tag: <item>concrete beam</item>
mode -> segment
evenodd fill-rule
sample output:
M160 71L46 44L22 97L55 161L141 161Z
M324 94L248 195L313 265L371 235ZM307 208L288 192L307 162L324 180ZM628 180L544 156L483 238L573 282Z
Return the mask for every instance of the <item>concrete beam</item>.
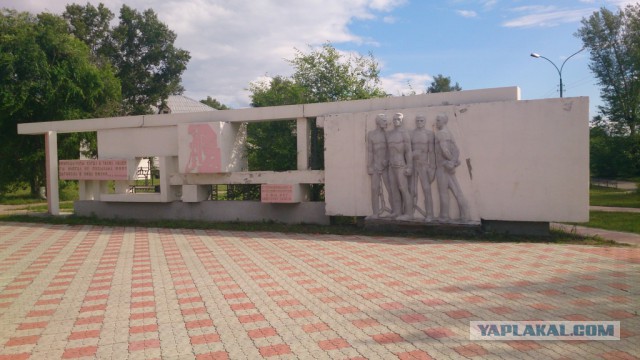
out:
M509 87L430 94L337 102L241 109L174 114L165 114L59 121L18 124L18 134L44 134L48 131L54 131L58 133L68 133L94 131L108 129L140 127L173 126L181 123L222 121L227 122L254 122L296 119L303 117L311 118L329 114L352 112L362 112L400 108L411 108L429 106L453 105L499 101L511 101L520 100L520 88L515 87Z
M125 117L99 118L91 119L56 121L18 124L18 134L25 134L29 135L44 134L50 131L54 131L58 133L69 133L86 132L109 129L140 127L144 125L144 116L129 116Z
M300 171L293 171L278 172L268 171L240 172L228 173L202 174L174 174L169 177L170 185L195 185L230 184L320 184L324 183L324 170L310 170Z

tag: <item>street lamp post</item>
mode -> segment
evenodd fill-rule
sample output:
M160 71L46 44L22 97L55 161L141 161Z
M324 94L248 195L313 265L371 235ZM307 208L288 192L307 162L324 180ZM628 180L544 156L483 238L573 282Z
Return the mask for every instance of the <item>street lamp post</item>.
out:
M557 67L555 63L546 57L536 53L531 53L530 56L536 58L542 58L546 60L552 64L557 71L559 75L560 94L560 98L564 97L563 96L563 88L562 71L565 64L568 60L585 49L585 47L582 48L565 59L560 68Z

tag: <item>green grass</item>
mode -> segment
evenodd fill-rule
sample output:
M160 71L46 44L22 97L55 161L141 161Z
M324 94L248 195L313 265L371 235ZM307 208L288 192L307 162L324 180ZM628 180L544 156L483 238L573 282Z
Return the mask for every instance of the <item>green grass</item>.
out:
M24 204L24 206L19 208L21 210L26 210L29 212L40 212L44 213L47 212L48 208L47 204L37 203L35 204ZM62 210L71 211L74 209L73 205L74 201L61 201L60 204L60 209Z
M628 232L640 234L640 213L607 212L597 211L590 211L590 222L583 224L579 224L582 226L618 231Z
M636 191L634 192L630 192L618 189L593 186L590 189L590 205L595 206L620 207L640 208L640 192Z
M42 199L39 197L33 197L30 193L29 188L25 186L24 188L21 188L16 191L9 193L0 194L0 204L5 205L20 205L39 204L46 203L46 200ZM61 186L59 193L60 202L77 200L79 197L77 182L64 182L63 186Z
M28 204L41 203L45 200L39 198L35 198L31 196L29 189L20 189L12 193L0 194L0 204L7 205L19 205Z

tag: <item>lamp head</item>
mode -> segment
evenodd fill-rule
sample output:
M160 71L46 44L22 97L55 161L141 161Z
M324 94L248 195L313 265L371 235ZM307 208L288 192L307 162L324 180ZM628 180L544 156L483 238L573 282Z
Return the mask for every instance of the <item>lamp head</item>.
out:
M535 58L539 58L542 56L536 53L531 53L530 56Z

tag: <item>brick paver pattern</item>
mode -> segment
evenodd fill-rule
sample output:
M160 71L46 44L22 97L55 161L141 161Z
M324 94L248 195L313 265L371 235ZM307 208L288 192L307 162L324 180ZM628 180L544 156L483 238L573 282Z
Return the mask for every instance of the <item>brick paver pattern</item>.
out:
M521 359L632 359L640 357L640 249L530 243L492 243L382 237L289 234L227 231L2 223L0 227L0 359L283 359L464 359L468 358ZM620 320L622 332L621 341L469 341L469 320Z

